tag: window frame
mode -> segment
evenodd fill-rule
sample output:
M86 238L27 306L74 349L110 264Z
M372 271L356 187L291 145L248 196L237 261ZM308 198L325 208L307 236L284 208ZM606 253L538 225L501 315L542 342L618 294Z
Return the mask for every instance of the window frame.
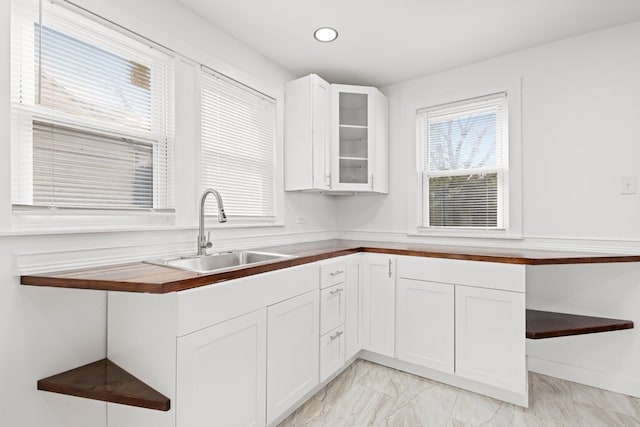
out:
M273 124L274 128L273 143L273 174L272 178L273 198L273 216L261 217L234 215L224 204L228 222L221 224L217 222L217 212L211 205L205 212L205 219L207 227L216 228L259 227L280 227L285 225L282 216L283 195L282 154L282 135L278 130L282 128L283 119L282 102L282 94L264 90L238 80L203 64L199 66L198 81L198 105L202 106L203 74L208 73L210 77L219 78L228 83L254 94L259 97L267 99L273 103L274 113ZM200 195L204 190L202 160L202 120L203 110L199 106L197 145L197 187ZM225 202L224 194L222 194L223 202Z
M418 231L424 231L437 229L444 230L448 229L455 230L505 230L508 225L508 194L504 190L508 188L509 174L508 154L509 150L508 123L508 95L505 91L479 97L461 100L451 103L430 106L416 111L416 140L419 156L423 161L419 162L418 173L421 177L421 204L423 208L420 216L421 220L418 226ZM500 137L496 136L495 150L501 161L501 165L473 168L461 168L432 171L425 168L426 161L428 154L429 134L424 135L420 128L419 123L422 115L427 115L427 121L429 112L453 109L459 106L466 106L476 104L480 104L484 101L489 101L500 98L504 112L504 117L496 125L496 134L501 133ZM431 177L448 177L474 175L483 175L485 174L496 174L497 184L497 218L495 227L467 226L444 226L430 225L430 190L428 182ZM480 112L482 108L478 106L475 112Z
M175 214L173 190L175 178L173 159L173 145L175 138L175 70L178 54L104 18L65 1L51 1L58 7L83 19L93 21L108 33L114 33L116 39L135 41L156 51L150 55L166 56L167 72L166 79L160 87L167 92L161 95L150 94L152 112L159 111L158 102L165 101L160 108L164 116L170 117L168 125L164 117L159 119L154 113L151 117L150 129L146 131L118 126L86 117L80 117L38 105L36 101L19 102L11 89L10 103L11 119L11 168L10 203L12 228L19 229L61 228L66 229L111 227L115 225L128 227L173 225ZM20 203L16 199L16 186L25 185L19 183L24 173L16 168L22 156L31 156L33 129L29 140L16 136L18 129L27 130L27 122L38 122L71 128L116 138L122 138L153 145L154 182L153 187L153 208L85 207L41 206ZM35 53L28 55L27 43L30 36L27 27L33 18L32 10L38 11L37 1L27 6L11 6L12 26L11 34L19 30L26 39L19 41L13 41L11 47L11 78L21 78L21 83L27 81L33 92L37 91L35 73L38 65ZM166 156L166 173L157 170L158 155ZM158 206L159 194L166 198L168 205ZM25 13L13 9L22 7L32 9ZM150 67L152 75L159 73L155 67ZM165 189L160 193L157 185L164 185ZM25 53L26 49L27 53L16 58L15 52ZM88 43L85 39L77 39ZM16 84L12 80L11 87ZM23 46L13 46L19 43Z
M474 76L460 82L447 82L441 86L435 85L425 86L414 99L405 101L405 114L407 137L415 149L409 151L407 158L407 171L414 171L407 174L407 235L416 237L455 238L522 239L522 178L521 155L521 76L494 77L489 79ZM503 186L505 207L504 211L503 228L449 227L422 227L423 200L422 181L423 155L422 146L418 138L418 111L427 109L433 106L440 106L483 97L504 92L507 94L508 130L508 142L505 175Z

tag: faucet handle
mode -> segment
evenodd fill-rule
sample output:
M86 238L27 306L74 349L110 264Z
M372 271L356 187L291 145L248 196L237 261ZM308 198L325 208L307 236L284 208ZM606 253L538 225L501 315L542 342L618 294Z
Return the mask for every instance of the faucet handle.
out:
M207 234L207 238L205 244L204 244L206 248L210 248L213 247L213 243L211 241L210 236L211 232L209 231Z

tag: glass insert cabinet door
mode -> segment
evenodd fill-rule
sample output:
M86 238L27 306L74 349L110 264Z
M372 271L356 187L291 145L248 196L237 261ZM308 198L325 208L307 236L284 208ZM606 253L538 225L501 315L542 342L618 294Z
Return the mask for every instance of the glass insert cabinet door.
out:
M334 158L334 170L332 174L332 189L348 191L371 191L374 177L372 141L374 121L374 102L372 98L370 88L364 87L341 85L333 85L332 90L334 146L332 151Z

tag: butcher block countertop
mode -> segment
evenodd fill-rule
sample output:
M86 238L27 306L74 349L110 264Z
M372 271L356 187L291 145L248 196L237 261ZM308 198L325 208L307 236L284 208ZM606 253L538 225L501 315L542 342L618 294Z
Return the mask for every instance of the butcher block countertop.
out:
M197 273L165 266L139 262L83 269L22 276L20 282L24 285L149 293L166 293L184 290L219 282L360 252L440 258L528 265L574 264L593 263L640 262L640 255L619 255L577 252L562 252L454 246L343 240L327 240L307 243L261 248L247 248L247 249L291 255L294 257L274 261L266 264L242 266L216 273Z

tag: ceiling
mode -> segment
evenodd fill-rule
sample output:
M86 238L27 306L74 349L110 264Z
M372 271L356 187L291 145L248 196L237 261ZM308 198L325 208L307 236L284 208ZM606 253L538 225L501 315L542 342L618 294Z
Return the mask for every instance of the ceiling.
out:
M379 87L583 33L634 21L640 20L640 1L636 0L326 0L322 2L305 0L178 0L183 4L263 55L299 76L313 72L332 83L372 85ZM312 38L313 31L320 26L330 26L338 29L339 37L334 43L319 43Z

